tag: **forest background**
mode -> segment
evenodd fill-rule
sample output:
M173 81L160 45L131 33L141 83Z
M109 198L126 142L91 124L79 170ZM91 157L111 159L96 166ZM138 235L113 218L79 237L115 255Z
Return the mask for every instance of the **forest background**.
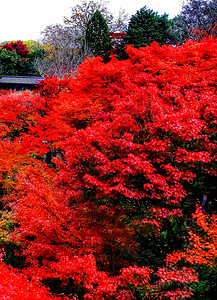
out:
M216 93L217 63L217 44L216 35L217 1L189 0L180 15L171 20L145 7L132 16L128 25L123 10L115 20L109 12L103 2L83 1L72 9L71 17L63 19L65 23L45 28L43 43L34 42L13 41L2 44L0 50L1 75L43 76L44 80L40 82L36 91L0 91L1 114L0 119L0 189L1 197L0 230L1 264L0 295L2 299L168 299L215 299L217 287L217 194L216 171L217 97Z

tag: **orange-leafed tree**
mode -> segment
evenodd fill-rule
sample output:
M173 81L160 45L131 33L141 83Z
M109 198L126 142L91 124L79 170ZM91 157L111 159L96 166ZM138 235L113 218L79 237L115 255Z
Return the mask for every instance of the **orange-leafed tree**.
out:
M171 254L167 256L167 264L171 266L174 265L191 265L198 273L198 278L200 283L196 285L195 290L195 295L198 297L208 297L212 298L215 293L217 289L216 280L215 280L217 272L217 215L208 216L203 210L201 206L197 206L195 213L192 216L194 221L194 225L189 230L189 244L187 248L183 251L176 251Z
M167 261L170 262L176 263L180 260L183 259L192 264L203 264L207 265L212 268L217 268L216 256L217 258L217 216L213 214L210 218L205 212L204 214L202 207L197 206L196 212L192 216L195 223L194 228L190 230L189 235L190 233L190 244L188 248L187 248L185 252L175 252L167 257Z

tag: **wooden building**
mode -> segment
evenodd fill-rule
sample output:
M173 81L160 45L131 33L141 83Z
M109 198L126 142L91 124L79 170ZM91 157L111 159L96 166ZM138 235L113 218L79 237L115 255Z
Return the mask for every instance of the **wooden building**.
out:
M44 79L43 77L24 76L6 76L2 75L1 77L0 75L0 89L15 90L31 90L36 89L37 85L40 81Z

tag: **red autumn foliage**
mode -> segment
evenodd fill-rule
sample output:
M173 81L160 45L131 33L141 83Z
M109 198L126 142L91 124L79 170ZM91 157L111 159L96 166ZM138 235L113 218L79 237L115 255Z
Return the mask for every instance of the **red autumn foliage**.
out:
M72 95L76 96L76 84L79 84L79 92L83 91L91 99L96 98L101 100L102 108L95 111L92 106L89 110L92 117L91 126L75 132L73 136L63 142L61 147L64 151L65 164L59 163L61 177L60 182L70 194L73 189L73 197L77 194L77 199L81 199L86 189L94 189L96 198L110 197L114 199L125 198L140 202L149 200L150 206L154 199L159 199L168 206L178 205L187 193L183 188L183 181L192 181L196 175L194 171L196 164L200 163L205 171L209 165L209 172L215 175L215 170L210 165L216 158L216 141L212 139L216 117L216 98L214 81L216 61L214 57L214 48L212 54L208 48L208 40L202 44L190 42L179 48L165 46L161 47L156 44L139 50L128 47L129 60L120 62L114 59L107 64L103 65L98 58L83 64L80 69L80 73L75 80ZM192 55L193 48L196 53Z
M54 78L49 78L49 80L41 80L37 86L37 91L42 95L40 96L44 96L48 98L56 97L61 93L63 93L71 90L70 87L70 83L72 80L72 78L68 77L70 78L64 77L63 79L59 79L56 77L52 77Z
M0 106L3 113L0 117L1 143L1 182L7 193L3 198L4 210L10 210L10 217L15 227L9 230L8 236L18 247L15 254L25 260L22 272L30 282L37 279L50 287L54 295L56 281L70 299L79 299L79 295L85 299L136 299L137 295L142 295L148 299L179 299L193 295L189 285L198 281L196 272L191 268L180 268L168 264L155 272L147 266L136 265L136 256L140 241L135 239L136 233L154 238L159 237L166 222L183 217L181 206L188 192L186 183L192 182L202 175L211 178L216 177L216 147L217 99L216 95L217 57L217 40L208 38L200 43L190 41L179 47L165 46L161 47L156 43L141 49L127 48L129 59L125 61L119 61L114 58L105 65L100 58L84 61L74 78L59 80L55 78L46 79L40 85L38 94L11 94L0 97ZM185 258L202 257L205 245L210 245L210 250L203 257L209 265L213 252L215 215L207 229L205 217L197 211L198 224L208 233L210 239L191 234L191 249L186 251ZM42 162L44 154L51 152L53 156L57 151L62 157L53 157L54 168ZM6 179L13 183L9 189L6 183ZM179 252L174 252L173 257L177 256Z
M48 289L39 282L41 281L33 281L29 282L23 275L16 270L6 265L0 260L0 272L1 276L0 283L0 298L3 299L19 300L24 299L29 300L34 299L49 300L53 299L54 300L63 299L59 297L54 297L50 294ZM69 299L66 296L65 299Z
M217 23L213 26L208 26L206 30L205 30L202 28L201 27L197 28L194 27L190 29L190 31L193 37L198 41L200 41L206 37L206 38L210 36L215 37L216 39L217 33Z
M0 107L1 111L0 122L0 130L1 138L7 137L11 139L18 137L24 133L28 131L29 127L34 124L35 115L36 111L31 104L38 101L38 97L31 94L27 92L21 93L17 92L18 93L9 93L0 96Z
M29 51L26 45L21 41L18 41L14 42L10 42L6 43L2 46L1 47L6 50L11 51L15 50L16 51L18 55L20 55L22 59L25 59L27 55L29 52Z

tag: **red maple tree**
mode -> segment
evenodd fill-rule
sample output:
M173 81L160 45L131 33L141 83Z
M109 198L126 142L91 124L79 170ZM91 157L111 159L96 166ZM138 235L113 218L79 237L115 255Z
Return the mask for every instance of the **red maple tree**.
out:
M7 50L10 51L14 51L14 50L16 51L18 55L20 55L22 59L25 59L27 55L29 52L28 48L27 47L22 41L19 40L15 42L9 42L5 43L2 47L1 45L2 48Z
M129 57L125 62L114 59L105 64L98 58L87 60L80 66L74 78L60 80L51 78L41 83L39 94L11 94L0 97L0 103L3 113L0 119L0 128L2 152L1 184L6 186L6 177L14 183L2 197L5 211L9 210L14 226L8 229L7 237L17 246L14 254L24 258L23 273L30 282L38 278L55 293L60 290L67 296L88 299L136 299L137 295L152 299L160 298L179 299L192 296L190 284L198 281L196 272L191 268L179 268L175 265L157 266L153 272L150 267L139 265L137 250L145 237L149 237L156 241L162 240L162 230L183 217L182 206L189 192L186 188L197 180L212 179L216 176L216 130L217 110L216 85L217 43L215 39L208 38L199 43L190 41L179 47L160 46L156 43L141 49L135 49L130 45L127 50ZM210 254L215 240L201 238L197 244L197 236L192 234L193 252L186 250L185 258L202 257L205 245L210 245ZM49 167L43 161L43 155L50 152L54 157ZM215 219L213 215L210 227L214 229ZM205 221L198 224L206 230ZM210 255L203 257L210 263ZM168 246L167 251L175 250Z

